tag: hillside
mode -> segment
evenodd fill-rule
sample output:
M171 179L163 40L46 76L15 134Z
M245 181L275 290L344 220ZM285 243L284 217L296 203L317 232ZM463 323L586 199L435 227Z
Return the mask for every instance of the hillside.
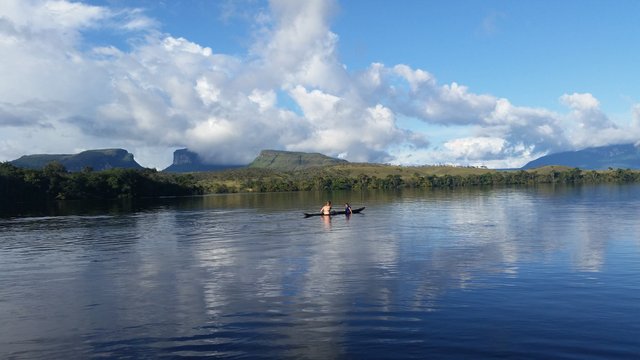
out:
M571 151L551 154L541 157L526 164L522 169L531 169L545 166L554 165L573 167L588 170L602 170L610 168L635 169L640 169L640 150L632 144L623 144L589 148L577 151Z
M318 153L293 152L273 150L263 150L249 166L251 168L259 168L286 171L293 171L308 168L349 163L345 160L334 158Z
M13 165L21 168L36 169L41 169L49 163L53 161L58 161L70 172L80 171L87 167L91 167L92 169L97 171L115 168L123 168L140 169L143 167L134 160L134 155L123 149L100 149L98 150L90 150L75 154L44 154L26 155L10 162Z
M185 148L174 151L173 163L162 171L167 172L180 173L191 172L199 172L214 171L235 168L241 167L245 165L208 164L196 153Z

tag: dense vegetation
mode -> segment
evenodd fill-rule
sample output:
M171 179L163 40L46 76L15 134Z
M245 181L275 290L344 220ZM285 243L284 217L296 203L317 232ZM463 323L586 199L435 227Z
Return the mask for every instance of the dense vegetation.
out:
M60 162L50 162L43 170L23 169L7 163L0 163L0 200L5 203L36 201L58 199L97 199L130 198L189 195L200 193L200 188L195 185L192 175L175 175L163 174L151 169L115 169L100 171L92 171L91 167L79 172L68 172Z
M505 171L462 167L430 167L405 167L369 164L347 164L327 167L306 169L302 171L285 172L266 169L240 169L218 172L194 174L197 183L205 193L296 191L325 190L349 190L456 187L510 185L563 184L626 183L633 182L640 182L640 171L633 170L611 169L604 171L583 171L577 168L555 167L548 167L532 170Z
M271 169L251 168L233 169L215 172L202 172L178 175L158 172L151 169L116 169L97 171L86 168L79 172L68 172L59 162L51 162L42 170L22 169L7 163L0 163L0 200L5 203L60 199L103 199L193 195L207 193L254 192L331 190L348 190L457 187L506 185L569 184L620 183L640 182L640 171L634 170L613 169L598 171L553 166L530 170L505 171L476 168L437 166L409 167L369 164L345 164L286 172Z

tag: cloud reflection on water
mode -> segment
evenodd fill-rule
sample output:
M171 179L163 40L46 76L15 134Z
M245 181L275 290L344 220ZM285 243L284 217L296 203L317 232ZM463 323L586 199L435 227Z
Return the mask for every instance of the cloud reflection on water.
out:
M65 216L0 220L0 269L4 275L0 289L0 318L13 332L2 331L0 338L10 351L35 342L34 348L65 350L60 344L79 352L108 355L124 354L134 337L157 350L165 346L201 342L178 334L197 335L212 344L234 344L248 340L281 354L339 357L348 350L333 346L370 328L391 336L394 324L416 331L424 331L424 314L441 311L449 306L452 294L496 287L524 277L541 282L572 273L603 273L628 246L638 254L638 187L603 187L583 188L547 188L463 190L364 194L355 202L368 206L364 214L332 217L329 228L324 218L302 219L300 208L319 203L326 195L306 194L235 195L175 200L175 204L106 216ZM300 350L298 344L313 344Z

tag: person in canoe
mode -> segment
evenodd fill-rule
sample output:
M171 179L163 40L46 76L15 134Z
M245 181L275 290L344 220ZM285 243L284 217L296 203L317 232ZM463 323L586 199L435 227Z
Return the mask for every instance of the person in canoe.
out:
M323 207L321 208L320 213L323 215L331 215L332 205L331 201L327 201Z
M345 208L344 208L346 216L347 215L351 215L352 213L352 209L349 203L345 203Z

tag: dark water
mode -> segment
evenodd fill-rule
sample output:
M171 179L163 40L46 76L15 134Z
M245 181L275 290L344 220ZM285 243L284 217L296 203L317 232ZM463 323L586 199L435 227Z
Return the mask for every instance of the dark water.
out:
M217 357L222 358L535 358L600 359L639 358L640 346L640 186L599 186L595 187L462 190L388 193L301 193L216 196L148 201L144 203L60 203L45 209L17 209L20 215L0 217L0 359ZM345 201L367 208L362 215L303 219L302 211L317 210L329 195L335 204Z

